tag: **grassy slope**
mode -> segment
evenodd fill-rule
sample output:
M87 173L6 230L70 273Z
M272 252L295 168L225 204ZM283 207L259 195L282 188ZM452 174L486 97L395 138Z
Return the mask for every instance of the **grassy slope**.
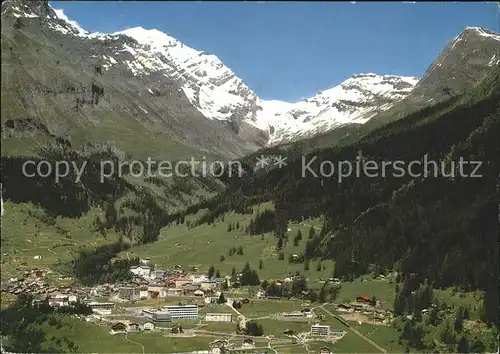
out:
M248 261L252 268L257 270L261 279L283 278L298 271L302 271L309 280L311 286L320 287L319 278L330 278L333 273L334 261L325 261L321 264L326 268L321 271L316 270L317 262L310 262L310 271L304 271L304 264L289 264L287 255L296 253L301 254L304 249L310 227L305 225L312 222L306 222L302 224L290 224L289 241L283 250L285 254L285 260L278 260L278 255L275 250L277 239L272 233L265 234L263 240L259 235L251 236L244 234L244 229L251 219L251 215L236 214L231 212L224 215L224 221L219 221L212 225L203 225L189 229L186 225L168 226L162 230L158 241L153 243L134 247L128 251L129 256L151 257L152 262L162 267L172 267L178 264L188 269L192 266L198 266L200 272L207 272L212 263L223 275L230 275L233 267L240 271ZM244 255L228 255L228 251L233 246L237 248L242 245ZM293 239L299 229L304 236L298 246L293 246ZM228 223L240 223L240 229L228 232ZM263 269L258 271L259 260L263 260ZM220 262L221 256L225 257L224 261ZM260 205L261 209L266 207Z

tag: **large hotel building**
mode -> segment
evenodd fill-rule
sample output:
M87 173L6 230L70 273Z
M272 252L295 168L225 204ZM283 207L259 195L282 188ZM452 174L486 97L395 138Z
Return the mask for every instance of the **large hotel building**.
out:
M198 318L198 306L196 305L183 305L179 306L166 306L162 308L167 311L170 313L172 319L194 319Z

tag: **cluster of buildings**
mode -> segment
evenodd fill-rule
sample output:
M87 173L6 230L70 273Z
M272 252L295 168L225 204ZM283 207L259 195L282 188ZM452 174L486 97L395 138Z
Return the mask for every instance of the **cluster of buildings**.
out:
M48 283L45 279L46 275L51 273L51 271L37 268L22 272L18 277L12 277L0 287L0 292L8 293L13 295L28 294L33 295L35 299L49 299L49 304L55 307L67 306L70 303L89 298L92 294L92 289L88 288L75 288L64 285L55 286Z
M387 324L391 322L394 318L393 312L389 310L385 310L377 307L369 296L363 295L357 297L355 302L347 303L340 304L336 306L336 310L340 312L347 313L351 313L360 314L375 322Z
M172 320L183 319L197 319L199 315L199 309L198 305L187 304L185 305L176 305L164 306L158 309L146 309L142 310L142 315L147 318L156 323L163 322L171 322ZM233 318L233 314L229 313L208 313L204 316L206 321L215 322L232 322Z
M137 323L132 321L121 321L116 323L111 326L110 334L115 335L113 334L124 333L132 332L149 331L154 331L156 327L154 323L149 321L142 324Z
M204 297L212 295L226 279L209 279L206 274L186 274L179 265L172 271L168 271L160 269L154 269L147 265L148 260L141 260L141 264L130 268L130 272L134 274L134 278L130 283L122 285L118 290L119 298L128 301L137 301L141 300L163 298L171 296L195 296Z

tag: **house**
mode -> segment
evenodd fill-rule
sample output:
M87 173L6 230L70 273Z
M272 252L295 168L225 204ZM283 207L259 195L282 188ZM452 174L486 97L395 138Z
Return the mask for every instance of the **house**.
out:
M183 293L183 289L181 288L167 288L167 296L181 296Z
M205 321L214 322L231 322L232 320L232 314L228 313L207 313L205 316Z
M155 328L155 324L153 322L149 322L149 321L143 324L143 330L146 331L153 331Z
M338 307L339 310L342 310L347 311L351 309L351 306L348 304L339 304Z
M111 326L111 334L121 333L125 333L127 328L127 327L124 323L120 322L117 322Z
M144 316L145 317L150 319L156 322L170 322L172 321L172 317L170 313L166 311L162 311L151 309L144 309L142 312Z
M267 296L266 298L269 300L279 300L282 298L279 296Z
M150 299L155 299L159 298L159 294L161 294L157 291L148 290L148 294L147 298Z
M137 287L120 287L118 292L120 298L126 300L135 301L140 300L140 289Z
M204 292L200 290L197 290L193 292L194 296L198 296L200 297L204 296Z
M356 301L360 303L369 303L371 302L371 298L369 296L365 295L361 295L356 298Z
M142 257L139 261L140 265L145 266L149 266L151 261L150 258L146 258L142 259Z
M249 338L248 338L244 340L243 339L242 348L251 348L255 347L255 343L253 339Z
M311 326L311 330L310 332L312 336L326 336L330 335L330 326L328 325L324 325L316 324Z
M306 318L313 318L313 312L308 308L307 308L302 311L302 312Z
M130 273L131 271L134 275L142 277L149 277L151 272L151 268L148 266L141 265L139 266L132 266L130 269Z
M282 313L282 316L285 318L299 318L304 317L304 314L301 312L297 311L295 312L286 312Z
M132 322L130 324L129 322L128 328L128 332L135 332L140 331L140 327L138 323Z
M227 351L227 347L229 344L230 343L226 340L215 340L209 344L210 347L209 354L219 354L226 353Z
M160 280L164 279L166 275L166 271L161 269L156 269L152 271L150 275L150 279L155 280L155 279Z
M191 283L187 283L189 284L185 284L182 286L183 292L186 295L193 294L199 288L198 286Z
M327 347L322 347L321 349L320 347L319 354L330 354L333 352Z
M141 300L149 299L148 298L148 288L146 287L141 287L139 291L139 296Z
M218 283L214 280L209 280L201 282L200 287L201 290L208 290L216 288Z
M205 281L209 280L207 275L205 274L193 274L189 275L189 279L190 279L192 284L200 284Z
M171 333L178 334L178 333L182 333L184 332L182 327L179 325L175 325L175 326L171 328Z
M204 300L205 304L210 304L217 303L218 299L218 297L216 296L207 296L209 297L205 297Z
M175 287L177 288L181 288L185 285L187 284L191 284L192 283L190 279L186 277L177 277L179 278L174 278L173 281L175 283Z
M44 274L43 270L36 268L31 271L31 275L37 278L41 278L45 275Z
M152 285L154 286L148 286L148 297L149 299L164 298L167 296L167 290L165 287L161 286L156 286Z
M108 315L112 313L112 309L116 308L115 307L115 304L111 302L101 302L91 301L93 302L88 302L87 305L92 308L93 313L95 313L103 315Z

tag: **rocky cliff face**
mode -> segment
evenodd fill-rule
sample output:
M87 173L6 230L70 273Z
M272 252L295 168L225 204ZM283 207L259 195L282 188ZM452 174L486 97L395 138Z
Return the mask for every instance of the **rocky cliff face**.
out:
M403 117L408 114L426 106L438 103L451 97L471 91L483 79L490 74L494 67L500 65L500 34L488 30L480 27L468 27L447 44L437 58L428 68L411 93L392 108L373 117L372 122L377 121L380 125Z

